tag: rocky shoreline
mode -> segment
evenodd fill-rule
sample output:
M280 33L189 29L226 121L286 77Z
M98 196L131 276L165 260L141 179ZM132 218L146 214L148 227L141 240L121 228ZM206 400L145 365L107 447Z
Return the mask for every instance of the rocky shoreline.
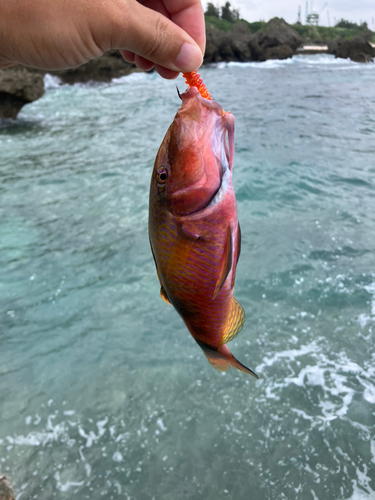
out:
M15 492L9 478L0 472L0 500L15 500Z
M298 33L282 19L274 18L267 23L265 29L252 34L245 23L241 22L236 23L230 32L220 31L211 25L207 25L207 43L204 64L235 61L240 62L256 61L260 62L272 59L287 59L296 54L329 53L342 58L349 58L357 62L374 62L375 49L365 38L355 37L350 41L340 38L321 46L303 49L302 39ZM22 106L40 98L44 93L44 76L46 72L19 66L0 70L0 118L16 118ZM135 66L124 61L118 51L109 51L99 58L73 69L48 72L53 75L57 75L63 83L71 84L91 81L108 82L112 79L127 75L135 71L139 71Z

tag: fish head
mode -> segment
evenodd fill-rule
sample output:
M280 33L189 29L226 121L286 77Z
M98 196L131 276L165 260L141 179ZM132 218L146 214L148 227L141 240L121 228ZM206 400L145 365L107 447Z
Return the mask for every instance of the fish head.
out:
M234 147L234 117L229 113L225 113L217 102L202 98L195 87L191 87L181 95L182 103L160 147L155 163L151 188L157 196L161 204L176 217L187 216L206 208L214 198L220 188L224 171L232 168Z

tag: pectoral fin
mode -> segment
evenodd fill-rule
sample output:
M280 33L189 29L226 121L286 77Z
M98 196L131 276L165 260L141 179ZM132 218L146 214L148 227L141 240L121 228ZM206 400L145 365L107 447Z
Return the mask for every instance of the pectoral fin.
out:
M184 268L189 258L192 249L195 243L199 238L199 236L191 233L187 228L181 226L179 233L171 254L168 264L167 275L174 270Z
M216 284L212 300L214 300L221 290L230 271L232 267L233 255L232 232L231 227L228 227L227 230L226 241L224 247L221 264L219 276Z
M241 231L239 223L238 222L237 237L236 257L236 262L234 266L233 265L232 279L231 284L231 288L234 288L236 271L237 266L241 251Z

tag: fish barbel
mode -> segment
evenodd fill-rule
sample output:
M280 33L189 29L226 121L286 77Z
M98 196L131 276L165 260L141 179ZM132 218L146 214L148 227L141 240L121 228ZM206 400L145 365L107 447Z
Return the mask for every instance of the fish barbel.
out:
M166 134L157 154L151 180L149 218L149 233L151 247L161 288L161 297L174 307L211 364L220 371L226 371L232 366L257 378L256 374L237 360L230 352L226 343L234 338L242 328L245 318L243 308L233 296L236 267L240 253L241 237L235 196L232 184L232 174L234 150L234 117L229 113L225 113L217 102L212 101L208 93L201 95L202 81L198 82L200 86L190 80L191 86L181 96L182 104Z

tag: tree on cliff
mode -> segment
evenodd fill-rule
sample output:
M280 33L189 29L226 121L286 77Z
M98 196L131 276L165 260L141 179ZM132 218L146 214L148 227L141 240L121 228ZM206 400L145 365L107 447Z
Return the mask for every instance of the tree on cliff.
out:
M336 27L341 28L352 29L356 29L360 28L364 29L368 29L368 25L366 21L359 25L357 23L353 22L351 22L342 18L335 26Z
M219 18L220 16L220 11L219 7L214 7L216 6L212 3L210 1L207 5L207 8L204 14L207 16L211 16Z
M239 15L239 10L230 8L231 6L230 2L226 2L224 6L222 7L221 8L221 18L230 22L234 22L238 20L239 20L240 14Z

